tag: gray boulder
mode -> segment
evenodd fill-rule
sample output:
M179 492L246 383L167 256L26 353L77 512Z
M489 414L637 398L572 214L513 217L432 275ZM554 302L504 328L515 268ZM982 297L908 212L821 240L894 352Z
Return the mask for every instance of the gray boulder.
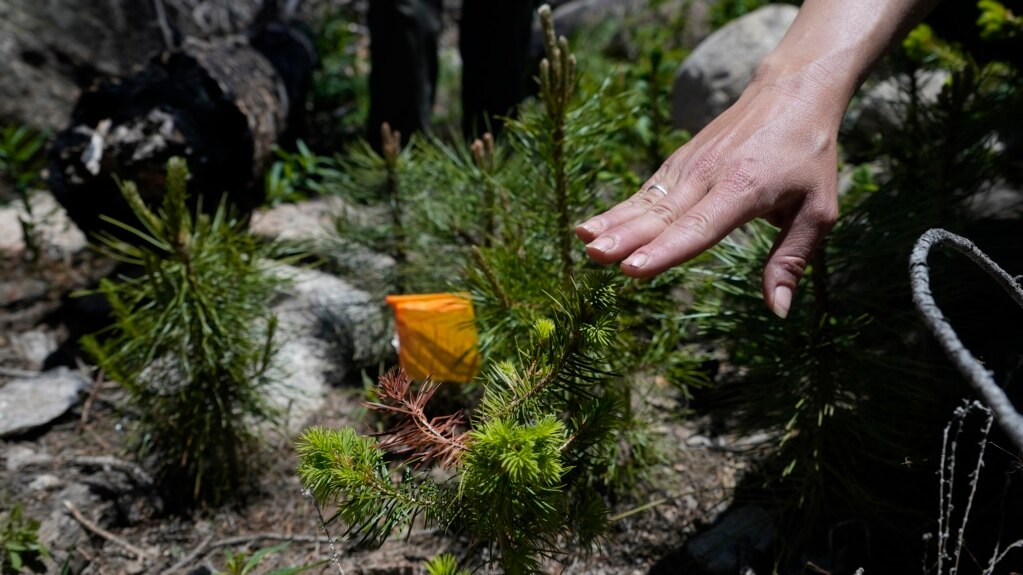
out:
M303 249L323 260L329 269L356 287L374 294L386 294L396 291L396 262L392 257L374 251L342 236L335 229L336 222L340 217L343 222L355 222L362 226L372 222L385 222L387 214L375 213L369 208L348 205L338 196L313 199L293 204L284 204L255 211L252 217L249 231L262 238L301 245Z
M731 509L710 529L690 540L685 547L687 557L692 563L703 569L699 572L709 575L728 575L747 572L750 560L756 555L766 553L773 544L777 534L771 513L754 504Z
M15 379L0 387L0 437L16 436L48 424L62 415L77 403L80 394L91 385L92 380L82 373L61 367L30 378Z
M673 94L673 122L675 126L695 134L737 101L750 80L756 68L767 54L776 47L799 12L796 7L784 4L771 4L731 22L706 38L682 64L675 78Z
M392 329L383 308L383 299L358 289L343 279L315 270L282 266L277 272L293 282L289 295L272 308L278 322L276 337L280 347L273 367L278 375L268 391L270 404L285 412L286 431L296 433L302 429L311 415L320 408L330 387L341 383L358 368L375 363L388 353Z
M124 75L135 65L142 63L162 47L160 35L150 2L119 0L96 2L92 0L53 0L42 2L19 0L0 0L0 91L0 120L22 123L53 131L65 126L80 92L93 77L102 74Z
M846 151L871 150L871 144L876 136L900 129L911 101L911 87L913 83L908 75L900 75L871 82L862 90L860 99L847 112L845 124L850 127L843 141ZM948 71L920 71L915 79L918 101L920 105L930 105L935 103L949 78Z

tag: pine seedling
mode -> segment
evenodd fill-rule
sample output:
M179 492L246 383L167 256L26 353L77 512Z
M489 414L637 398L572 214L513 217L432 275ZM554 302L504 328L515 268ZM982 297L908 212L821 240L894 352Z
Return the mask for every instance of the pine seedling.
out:
M453 555L449 554L441 554L428 561L424 566L427 575L470 575L470 572L459 567L457 558Z
M575 543L585 547L593 543L606 524L606 507L590 480L604 459L619 422L614 397L605 395L606 382L613 376L593 366L604 365L613 339L615 296L604 275L585 278L557 303L558 313L537 325L530 346L523 348L519 361L496 364L483 379L484 396L468 432L462 431L460 414L426 417L425 406L434 389L429 382L417 389L402 372L382 378L380 400L369 408L401 416L399 422L377 438L360 436L352 429L309 429L298 444L300 477L318 502L334 504L351 537L375 545L421 516L427 525L463 531L493 550L492 556L507 573L541 573L543 558L562 556L566 544ZM454 478L440 482L428 471L430 466L445 469Z
M382 377L372 409L385 415L386 431L374 437L362 437L354 430L310 430L298 445L302 482L319 502L333 504L351 539L374 545L417 521L467 534L492 551L487 557L510 573L539 573L546 557L562 557L567 549L586 548L599 539L607 524L607 496L613 489L620 496L634 479L652 441L630 409L631 388L619 374L634 374L639 353L623 350L625 340L642 347L651 332L678 317L671 299L641 296L638 283L627 288L611 274L590 271L570 224L599 209L597 183L606 176L605 147L622 119L609 113L606 91L585 98L577 95L574 59L565 40L555 38L549 9L541 11L548 53L539 105L525 105L518 118L507 123L503 141L483 138L467 146L421 137L405 148L401 190L405 207L401 222L410 230L405 270L422 269L418 264L432 262L445 276L428 276L433 285L471 291L486 365L478 382L483 397L470 414L428 415L427 402L436 389L434 382L413 382L401 374ZM370 176L384 182L383 160L360 154L348 161L377 168ZM627 320L618 316L623 307L636 310L657 303ZM451 263L469 259L467 270L452 269ZM678 354L666 338L658 350ZM627 292L633 299L624 303L618 294Z
M246 232L243 223L232 218L223 202L211 216L187 208L188 171L183 159L173 158L168 162L165 194L161 207L155 211L146 206L132 182L120 183L121 191L142 225L141 229L110 220L136 238L132 244L109 235L101 237L101 250L138 271L115 280L103 280L97 291L109 300L115 324L99 333L82 339L85 348L110 378L120 383L128 393L128 406L138 423L136 447L140 456L156 470L155 476L164 493L173 499L215 505L237 498L255 468L259 438L252 424L275 415L263 398L273 356L275 321L266 307L280 287L282 281L267 271L265 261L276 253L275 246L260 243Z

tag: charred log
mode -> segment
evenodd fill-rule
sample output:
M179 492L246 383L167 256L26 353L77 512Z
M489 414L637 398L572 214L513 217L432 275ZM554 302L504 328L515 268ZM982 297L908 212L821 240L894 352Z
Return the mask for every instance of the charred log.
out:
M117 229L101 220L101 214L131 224L137 223L120 194L114 177L137 182L142 196L150 205L158 205L163 193L166 161L173 156L186 157L192 174L188 189L194 202L201 196L205 208L213 208L225 194L238 215L245 216L264 199L261 178L275 144L297 122L316 56L302 30L281 24L262 26L251 40L240 35L208 41L187 38L177 49L157 55L146 68L127 78L107 78L86 89L74 109L69 127L57 135L50 153L49 178L54 195L81 229L91 235L103 229L117 234Z

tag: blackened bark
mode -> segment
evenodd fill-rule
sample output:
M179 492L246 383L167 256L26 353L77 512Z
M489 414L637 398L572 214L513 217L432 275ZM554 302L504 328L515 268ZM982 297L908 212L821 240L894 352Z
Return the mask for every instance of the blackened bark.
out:
M201 195L205 209L213 209L225 193L238 215L245 216L263 201L262 172L271 158L273 146L297 119L288 116L299 114L316 56L304 36L286 27L267 25L251 40L239 35L210 41L187 39L180 48L160 54L144 69L128 78L104 78L85 91L75 107L69 127L57 135L50 154L49 177L53 193L81 229L90 235L102 230L116 233L118 229L100 220L101 214L133 225L137 223L118 191L114 178L137 181L144 200L156 206L162 197L166 161L173 156L185 157L193 174L188 187L194 203Z

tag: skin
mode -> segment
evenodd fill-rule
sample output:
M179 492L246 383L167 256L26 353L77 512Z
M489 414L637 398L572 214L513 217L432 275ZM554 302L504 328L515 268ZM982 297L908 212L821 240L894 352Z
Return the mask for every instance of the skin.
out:
M933 0L807 0L780 44L759 66L740 100L669 157L633 197L577 226L576 233L587 245L587 254L597 262L609 264L621 261L621 270L630 277L647 278L694 258L749 220L760 217L781 228L762 274L765 304L779 317L786 318L796 289L812 253L837 220L837 136L845 108L866 75L888 47L919 21L932 4ZM655 183L663 187L666 193L651 188Z

